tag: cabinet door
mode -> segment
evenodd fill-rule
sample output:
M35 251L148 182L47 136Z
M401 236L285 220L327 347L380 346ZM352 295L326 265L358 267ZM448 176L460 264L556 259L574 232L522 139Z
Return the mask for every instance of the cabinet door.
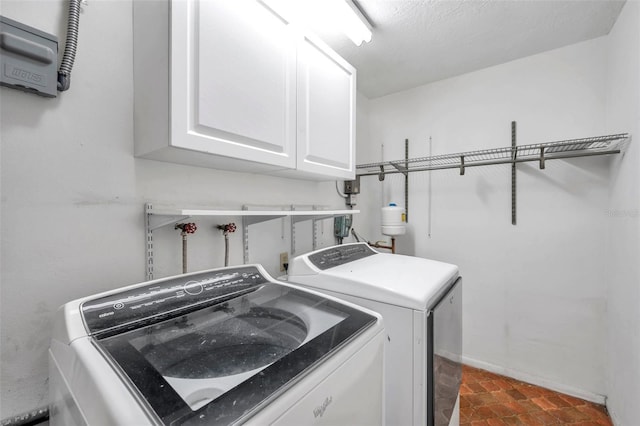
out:
M355 175L355 113L356 73L355 69L319 40L305 36L299 43L298 54L298 92L297 96L298 122L297 168L302 171L336 178L353 179Z
M295 168L295 103L296 65L295 40L286 24L256 0L173 0L171 4L171 144L177 147L290 168Z

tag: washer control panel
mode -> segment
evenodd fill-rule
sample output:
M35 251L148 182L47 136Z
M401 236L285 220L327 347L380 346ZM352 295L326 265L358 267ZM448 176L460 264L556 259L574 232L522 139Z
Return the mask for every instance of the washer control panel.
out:
M269 282L255 267L240 267L217 270L181 277L176 277L139 286L114 294L84 302L81 306L81 310L87 330L93 334L103 331L136 323L147 319L181 311L192 306L224 300L244 293L262 284Z
M308 256L309 261L318 268L322 270L328 269L351 262L373 255L378 254L365 243L359 243L332 247L315 253Z

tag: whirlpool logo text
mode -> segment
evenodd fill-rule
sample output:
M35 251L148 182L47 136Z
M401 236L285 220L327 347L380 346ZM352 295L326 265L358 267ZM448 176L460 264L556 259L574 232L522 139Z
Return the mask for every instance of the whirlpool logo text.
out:
M327 396L321 405L313 409L314 416L315 418L322 417L324 414L328 406L331 404L332 400L332 396Z

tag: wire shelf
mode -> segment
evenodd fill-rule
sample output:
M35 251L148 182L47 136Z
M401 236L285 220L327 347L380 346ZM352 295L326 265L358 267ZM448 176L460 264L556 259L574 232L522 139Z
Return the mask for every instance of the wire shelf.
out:
M540 168L544 169L546 160L613 154L617 154L623 151L630 139L629 133L618 134L585 138L509 147L479 150L450 154L365 164L356 166L356 175L361 176L377 175L382 178L387 174L401 173L405 175L410 172L460 168L460 174L464 174L465 168L470 167L536 161L540 161Z

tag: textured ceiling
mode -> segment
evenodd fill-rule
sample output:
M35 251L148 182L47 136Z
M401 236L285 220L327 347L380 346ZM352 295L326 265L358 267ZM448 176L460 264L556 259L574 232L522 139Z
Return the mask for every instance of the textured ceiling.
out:
M625 1L609 0L551 0L359 0L357 4L373 25L373 37L371 42L358 47L343 36L318 33L321 37L358 70L358 90L371 99L381 96L564 46L608 34L622 9Z

